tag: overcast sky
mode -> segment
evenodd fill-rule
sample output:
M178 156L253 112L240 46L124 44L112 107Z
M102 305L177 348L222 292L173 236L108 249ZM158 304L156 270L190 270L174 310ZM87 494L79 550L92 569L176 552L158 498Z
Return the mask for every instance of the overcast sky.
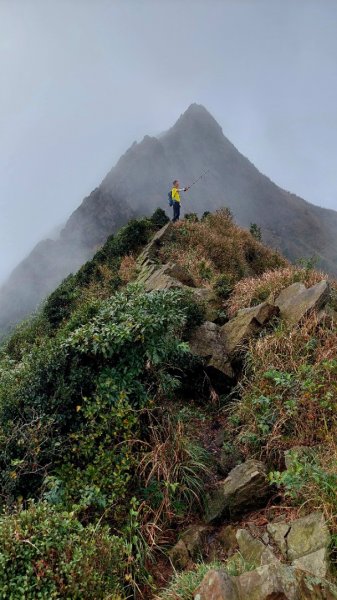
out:
M192 102L201 103L213 114L232 143L264 173L281 186L318 205L337 209L337 0L0 0L0 282L37 242L64 221L101 179L134 140L140 141L145 134L155 135L170 127Z

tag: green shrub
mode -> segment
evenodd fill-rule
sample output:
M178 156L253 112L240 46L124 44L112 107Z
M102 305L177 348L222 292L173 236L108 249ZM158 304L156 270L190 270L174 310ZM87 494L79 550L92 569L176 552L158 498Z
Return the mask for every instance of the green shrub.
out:
M11 515L3 515L0 519L0 589L2 598L21 600L35 600L39 598L46 600L62 598L76 600L114 598L124 598L120 585L127 562L127 550L124 543L120 538L110 535L107 529L99 526L83 527L72 513L59 512L45 502L37 504L31 504L27 510L21 510Z
M255 223L251 223L250 228L250 232L253 237L258 241L262 241L262 235L261 228Z
M196 213L185 213L184 218L186 220L191 222L196 223L199 221L198 217Z
M66 506L76 503L85 509L89 507L100 508L116 500L121 503L126 493L137 456L131 441L138 436L139 411L152 402L156 395L167 394L177 386L177 380L169 371L181 365L187 346L180 341L188 310L184 302L184 292L177 290L146 293L136 286L130 286L93 309L96 316L87 315L88 320L75 329L69 326L42 346L33 346L21 363L13 368L13 362L6 356L1 363L0 400L0 479L3 494L9 501L17 496L34 496L39 493L45 474L54 474L61 483L59 489Z
M185 318L184 331L189 335L192 329L199 326L205 319L205 306L201 301L197 301L193 293L188 290L182 290L180 294L180 300L184 308L185 314Z
M78 291L76 288L76 279L74 275L69 275L56 289L48 298L43 309L43 314L54 329L59 326L61 322L69 317L73 308L78 295Z
M321 454L317 450L306 448L298 450L295 448L288 454L288 469L282 472L276 471L271 472L269 476L270 482L284 488L286 494L297 504L301 504L305 502L314 508L321 507L324 511L335 531L337 526L336 520L337 502L336 494L337 484L337 477L336 468L337 460L336 453L331 452L329 456Z
M234 285L233 277L227 274L223 274L218 277L214 284L214 289L218 296L222 299L227 299L231 292L232 292Z
M51 331L51 328L49 323L45 316L41 313L32 316L23 321L15 327L14 331L11 334L4 342L1 350L15 361L19 362L23 358L24 354L30 350L31 346L35 343L43 344L45 338L49 336Z
M157 208L152 215L150 219L150 220L156 228L161 228L170 221L169 217L168 217L163 209L159 208Z

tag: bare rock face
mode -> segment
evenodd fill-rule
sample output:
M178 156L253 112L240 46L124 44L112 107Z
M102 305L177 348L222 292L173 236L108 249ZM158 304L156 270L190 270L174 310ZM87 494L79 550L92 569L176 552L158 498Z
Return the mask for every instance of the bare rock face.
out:
M259 567L266 564L275 563L279 562L277 558L269 546L258 539L254 538L246 529L238 529L236 536L238 543L240 552L243 558L247 563L256 567Z
M202 556L203 551L207 536L211 528L207 526L203 525L193 525L188 529L184 531L181 535L181 539L184 543L187 549L190 556L193 560L196 560Z
M137 260L139 271L137 281L145 286L146 291L159 290L181 287L195 288L193 279L187 271L181 266L174 263L158 264L158 252L163 243L168 239L171 234L173 224L169 222L156 233L140 255Z
M197 590L194 596L194 600L239 600L238 590L233 578L223 571L210 570L204 578L200 586Z
M220 521L224 518L229 518L236 517L248 510L263 505L266 501L270 493L270 488L268 484L266 468L262 462L252 459L250 459L234 468L225 480L218 483L208 499L206 515L206 521L210 523Z
M237 549L238 543L236 533L236 528L231 525L225 525L219 529L216 535L216 539L220 545L223 550L228 553L232 552Z
M162 290L176 288L181 288L185 287L183 283L176 278L171 275L173 264L161 265L163 266L150 265L148 268L146 277L143 281L145 289L148 292L155 290Z
M191 352L205 359L208 366L213 367L228 377L232 378L234 374L227 355L225 351L222 339L220 334L221 328L213 322L206 321L192 332L189 342Z
M208 367L214 368L230 378L234 378L234 372L231 363L231 359L240 349L243 343L256 334L269 322L271 318L278 315L280 309L266 302L255 307L240 310L236 317L221 327L212 322L207 321L199 327L195 329L189 341L191 351L196 354L206 359Z
M194 600L333 600L337 598L337 587L325 581L317 578L308 577L304 572L280 563L274 563L265 565L236 577L230 576L224 571L209 570L194 595Z
M304 517L288 523L282 522L268 524L267 529L282 553L285 559L292 561L292 565L297 568L308 572L317 577L326 577L329 571L328 554L328 549L330 542L330 534L323 513L316 511Z
M172 223L168 222L155 234L139 256L137 260L138 264L142 265L148 261L153 262L157 255L159 249L164 242L169 236L171 232L172 227Z
M207 537L212 528L206 525L193 525L182 533L178 541L169 552L169 556L174 567L178 569L184 569L192 559L195 561L203 557L205 545L207 541Z
M190 556L186 545L183 540L179 540L175 545L169 552L168 554L173 565L178 570L186 568L190 560Z
M279 308L281 318L289 324L291 325L295 325L312 310L319 310L324 307L328 300L330 291L328 282L324 280L307 289L302 283L295 283L283 290L275 301L275 305Z
M240 350L240 347L251 337L257 334L274 316L278 316L279 312L279 308L267 302L259 304L258 306L240 310L237 316L221 327L221 336L224 346L225 351L229 356Z

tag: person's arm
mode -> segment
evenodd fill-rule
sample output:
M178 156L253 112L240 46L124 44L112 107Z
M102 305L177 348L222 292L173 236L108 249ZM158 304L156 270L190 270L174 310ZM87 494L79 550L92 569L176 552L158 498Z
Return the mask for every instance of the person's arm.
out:
M178 192L183 192L181 191L185 192L190 188L188 187L183 188L177 189Z

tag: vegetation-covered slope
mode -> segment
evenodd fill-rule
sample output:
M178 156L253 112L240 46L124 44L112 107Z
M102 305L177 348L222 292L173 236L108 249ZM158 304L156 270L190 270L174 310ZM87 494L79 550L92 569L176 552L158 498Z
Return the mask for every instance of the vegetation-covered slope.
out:
M149 219L133 220L114 237L110 237L95 257L57 287L34 318L19 327L0 349L0 489L3 512L0 519L0 589L3 598L53 598L124 599L128 597L154 597L157 588L167 582L171 567L165 551L176 542L178 532L186 525L202 519L206 492L219 480L219 450L214 447L215 431L222 429L222 474L248 457L264 457L277 485L284 485L294 499L323 508L335 532L335 462L336 336L333 318L320 320L312 313L300 326L289 328L277 319L250 342L244 371L242 354L231 393L222 397L200 357L189 352L190 333L204 321L206 307L193 292L195 286L213 291L212 308L215 321L222 324L240 308L255 305L297 280L310 285L324 278L306 267L291 267L279 254L265 247L248 232L235 226L228 209L198 220L193 216L173 226L165 242L158 246L157 262L174 261L189 277L190 285L146 292L137 281L139 269L136 257L168 219L160 209ZM311 454L293 461L294 470L284 472L283 451L299 444L311 446ZM193 588L184 595L169 591L167 598L193 598Z
M317 255L320 267L336 275L337 253L337 212L315 206L277 186L236 149L223 133L220 126L204 107L193 103L170 129L158 137L145 136L141 142L132 145L102 181L71 215L57 240L42 240L26 259L20 263L0 290L0 336L35 308L67 274L76 270L93 255L97 246L103 243L109 233L114 233L134 216L150 215L157 206L166 206L168 189L175 177L179 177L183 185L188 185L208 169L207 175L185 195L186 209L195 211L200 217L205 210L214 211L228 205L240 226L248 227L254 221L261 226L264 238L270 246L277 248L290 260Z

